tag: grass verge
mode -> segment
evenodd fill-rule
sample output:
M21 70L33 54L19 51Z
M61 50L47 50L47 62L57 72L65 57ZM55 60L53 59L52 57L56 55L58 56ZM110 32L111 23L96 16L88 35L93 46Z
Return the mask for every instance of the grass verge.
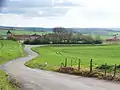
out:
M19 85L14 79L14 82L12 78L8 78L9 76L2 70L0 70L0 90L17 90L19 86Z
M26 54L23 49L23 46L17 42L8 40L0 40L0 65L5 63L11 60L16 59L16 58L25 56ZM9 76L2 70L0 70L0 89L3 90L1 89L6 90L17 90L18 86L18 84L14 79L10 78L8 79Z

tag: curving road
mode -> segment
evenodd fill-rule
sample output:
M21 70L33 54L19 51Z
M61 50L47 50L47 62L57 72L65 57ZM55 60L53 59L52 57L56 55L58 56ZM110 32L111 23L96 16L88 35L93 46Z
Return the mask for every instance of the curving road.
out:
M28 56L23 58L19 58L4 65L4 69L17 80L21 83L22 83L23 87L22 86L21 90L120 90L120 84L117 84L110 82L99 80L94 79L90 78L84 78L84 77L68 75L59 73L46 71L34 69L29 68L25 66L24 65L25 62L34 58L38 55L37 53L33 52L30 48L34 46L25 46L25 51L27 52Z

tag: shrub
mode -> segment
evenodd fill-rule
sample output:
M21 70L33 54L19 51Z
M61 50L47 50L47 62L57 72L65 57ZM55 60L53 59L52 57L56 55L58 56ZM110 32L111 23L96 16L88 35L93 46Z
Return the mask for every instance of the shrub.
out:
M50 34L42 35L41 38L40 38L33 40L27 40L23 43L26 44L50 44L51 41L53 45L54 44L102 44L102 40L96 40L91 36L84 35L78 36L75 35L70 33L69 34L67 33L63 33L65 34L61 33L57 34L59 33L52 33L54 34ZM73 36L76 36L76 38L73 38Z
M102 40L96 40L95 39L94 44L102 44Z
M71 67L62 67L57 70L60 72L65 73L69 73L70 74L71 72L72 74L75 69Z
M120 69L120 65L117 65L117 69Z
M106 67L107 70L112 68L114 66L108 65L101 64L103 65L96 67L96 69L105 69Z
M25 39L24 44L30 44L30 40L26 40Z

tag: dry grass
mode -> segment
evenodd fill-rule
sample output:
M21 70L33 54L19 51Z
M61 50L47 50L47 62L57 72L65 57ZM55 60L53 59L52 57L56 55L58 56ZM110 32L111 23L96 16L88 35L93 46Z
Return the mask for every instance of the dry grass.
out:
M120 82L120 77L115 77L112 75L108 73L106 75L102 72L95 70L94 69L91 73L88 69L82 69L78 71L77 69L70 67L61 67L55 70L56 71L62 73L67 73L68 74L80 76L87 77L91 77L100 79L112 81L116 81Z

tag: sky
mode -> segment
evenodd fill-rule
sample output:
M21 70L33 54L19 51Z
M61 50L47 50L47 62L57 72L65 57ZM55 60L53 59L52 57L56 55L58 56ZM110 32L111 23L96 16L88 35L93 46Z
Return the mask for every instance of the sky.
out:
M86 28L120 28L120 0L4 0L0 0L0 26L7 26L26 27L67 27Z

